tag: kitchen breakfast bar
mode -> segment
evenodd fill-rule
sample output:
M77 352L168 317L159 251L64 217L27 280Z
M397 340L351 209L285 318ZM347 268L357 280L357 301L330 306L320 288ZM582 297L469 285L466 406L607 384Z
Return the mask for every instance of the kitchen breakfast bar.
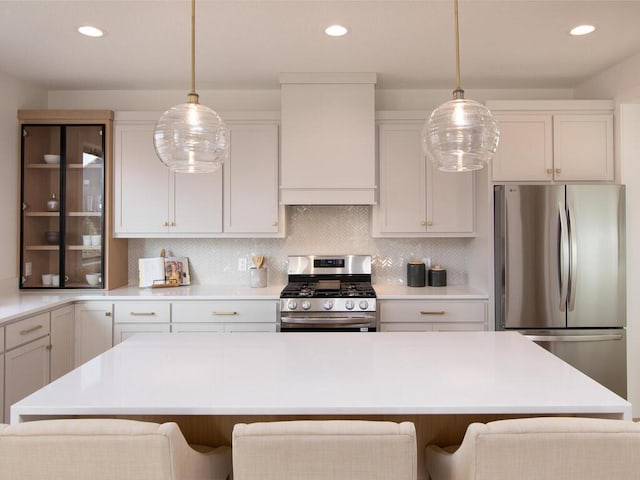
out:
M146 419L154 421L176 421L191 443L229 444L233 423L304 418L351 418L413 421L416 425L419 450L429 443L449 444L459 442L469 422L524 416L565 415L631 419L631 404L518 333L506 332L381 332L376 333L188 334L151 334L134 336L41 389L11 407L11 423L47 418L101 416Z

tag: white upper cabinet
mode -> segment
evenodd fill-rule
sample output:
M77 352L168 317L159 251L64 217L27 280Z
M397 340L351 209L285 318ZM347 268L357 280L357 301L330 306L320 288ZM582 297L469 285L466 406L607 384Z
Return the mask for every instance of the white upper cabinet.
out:
M613 125L612 104L608 101L496 101L488 103L500 125L501 132L499 146L492 163L492 178L493 182L513 181L540 182L593 181L614 181Z
M278 207L278 137L277 120L265 120L228 122L231 131L230 158L221 169L213 173L201 174L171 173L156 155L153 143L153 131L160 112L117 112L115 126L115 235L121 237L207 237L230 236L284 236L284 226L280 219L281 211Z
M471 236L474 232L475 210L475 194L473 173L448 173L439 171L431 162L426 159L422 151L420 135L424 120L400 121L380 121L379 128L379 172L380 184L379 205L373 207L373 236L384 237L453 236Z
M230 233L278 233L280 213L278 190L278 163L279 159L278 126L276 122L269 123L241 122L227 122L231 132L231 145L230 160L224 168L224 231Z
M334 74L291 74L281 74L281 116L282 138L280 191L282 204L375 204L375 95L374 88L376 77L374 73Z

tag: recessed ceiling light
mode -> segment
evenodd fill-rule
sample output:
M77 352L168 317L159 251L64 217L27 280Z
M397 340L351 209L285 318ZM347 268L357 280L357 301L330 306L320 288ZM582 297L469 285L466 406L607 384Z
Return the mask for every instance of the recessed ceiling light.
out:
M78 32L85 36L94 37L96 38L104 36L104 32L100 29L96 27L90 26L82 26L78 28Z
M595 27L592 25L584 24L586 25L581 25L577 26L570 30L570 34L574 36L578 36L585 35L589 34L595 31Z
M346 35L349 31L347 27L338 24L333 24L335 25L328 26L325 30L326 35L337 37Z

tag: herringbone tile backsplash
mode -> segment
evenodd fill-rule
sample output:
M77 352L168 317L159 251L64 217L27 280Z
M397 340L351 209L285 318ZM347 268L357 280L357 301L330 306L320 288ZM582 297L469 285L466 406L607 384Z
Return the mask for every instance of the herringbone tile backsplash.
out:
M247 259L249 266L251 257L255 255L264 255L266 259L265 265L268 269L268 281L270 285L285 284L287 280L287 255L312 255L368 254L373 256L373 283L401 285L406 284L406 264L409 260L431 258L433 264L442 264L447 270L448 285L467 284L467 247L469 240L461 238L395 239L372 238L370 234L370 206L295 206L287 208L287 237L280 239L129 239L129 285L138 285L138 258L157 256L163 247L170 254L189 257L193 284L249 285L249 273L238 271L238 259L242 257Z

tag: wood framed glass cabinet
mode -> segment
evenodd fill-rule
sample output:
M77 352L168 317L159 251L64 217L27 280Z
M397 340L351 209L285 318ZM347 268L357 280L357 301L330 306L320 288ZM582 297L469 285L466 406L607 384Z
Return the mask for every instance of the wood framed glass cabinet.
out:
M114 243L110 238L108 202L109 198L110 138L112 111L19 111L21 138L21 191L20 288L107 288L126 284L126 244ZM110 263L109 251L121 250L125 247L117 266Z

